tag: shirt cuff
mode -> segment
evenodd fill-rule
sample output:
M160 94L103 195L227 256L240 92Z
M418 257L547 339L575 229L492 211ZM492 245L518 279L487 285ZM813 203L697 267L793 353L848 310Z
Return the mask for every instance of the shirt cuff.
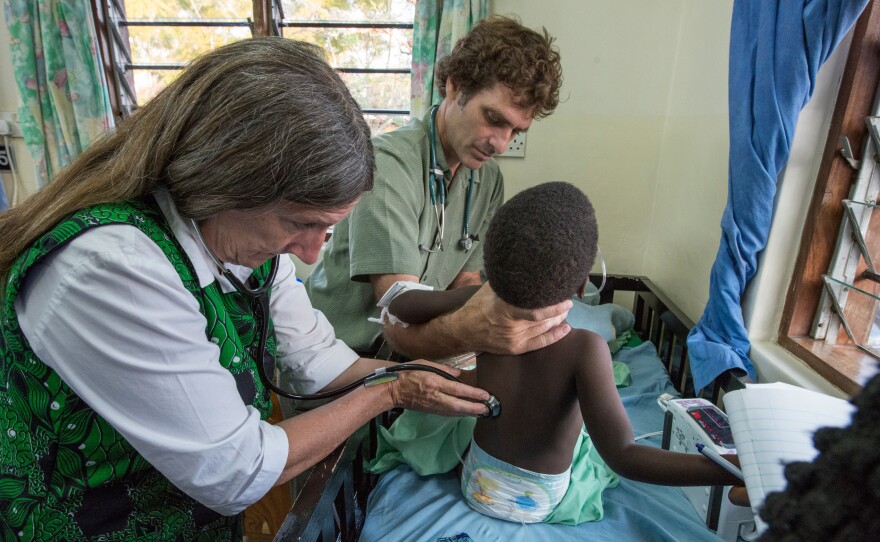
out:
M296 361L297 355L293 354L281 360L282 374L282 384L288 384L292 391L297 394L311 394L316 393L324 388L351 366L360 356L339 339L335 339L332 345L322 349L305 360L301 360L295 365L290 362Z
M211 507L214 511L224 515L235 515L241 513L244 509L253 504L266 495L277 482L286 465L289 454L289 443L286 432L280 427L261 420L260 427L260 435L263 445L263 454L262 467L256 474L253 481L234 503L222 506Z

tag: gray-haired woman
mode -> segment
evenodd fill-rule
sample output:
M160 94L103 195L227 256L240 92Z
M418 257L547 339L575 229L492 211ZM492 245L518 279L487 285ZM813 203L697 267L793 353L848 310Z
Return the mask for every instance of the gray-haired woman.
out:
M269 391L257 375L264 356L294 382L297 393L310 393L354 382L383 364L359 357L336 338L322 313L313 310L286 257L272 257L293 252L307 263L315 261L327 228L347 215L372 183L374 163L369 130L355 101L316 47L279 38L262 38L233 43L202 56L165 90L84 153L47 186L19 206L0 215L0 286L2 296L0 393L0 539L186 539L225 540L241 538L237 514L275 485L284 483L324 457L366 421L384 410L401 406L445 414L474 415L484 413L488 393L429 373L403 372L393 383L356 389L339 400L274 426L265 422L270 408Z

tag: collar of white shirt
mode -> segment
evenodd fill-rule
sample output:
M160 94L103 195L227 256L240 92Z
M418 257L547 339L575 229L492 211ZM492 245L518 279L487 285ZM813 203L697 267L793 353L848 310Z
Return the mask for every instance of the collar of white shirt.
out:
M216 280L224 294L235 290L234 286L224 277L213 261L205 246L197 238L191 221L182 217L177 210L176 206L167 189L161 187L153 194L175 237L192 263L197 275L200 287L204 288ZM243 282L247 280L253 272L252 268L233 264L226 264L226 268L230 270L236 277Z

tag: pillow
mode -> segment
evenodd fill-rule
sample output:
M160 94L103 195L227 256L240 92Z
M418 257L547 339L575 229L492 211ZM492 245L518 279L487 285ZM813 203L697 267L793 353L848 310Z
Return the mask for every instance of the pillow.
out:
M592 305L575 297L573 306L568 315L567 321L572 328L585 329L592 331L600 335L607 342L614 340L619 333L632 328L635 322L635 318L632 312L621 306L611 303L599 305ZM585 295L585 300L589 299Z

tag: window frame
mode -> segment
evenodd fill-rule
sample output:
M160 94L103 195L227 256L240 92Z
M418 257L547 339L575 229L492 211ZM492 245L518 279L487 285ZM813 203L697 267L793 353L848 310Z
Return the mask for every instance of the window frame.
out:
M871 113L880 80L880 1L871 0L855 25L849 52L840 85L811 201L802 232L800 247L786 297L777 342L781 346L803 361L831 383L847 393L854 394L860 389L859 380L861 367L876 360L853 343L841 328L836 344L830 344L824 340L810 338L811 328L823 288L822 275L828 271L844 216L843 200L849 197L850 188L857 174L840 151L839 137L847 137L853 149L863 149L869 135L864 119ZM866 318L862 325L869 325L873 318ZM858 274L865 268L861 262ZM861 157L865 159L878 159L874 157Z
M128 22L126 18L124 0L91 0L98 38L98 45L101 51L111 99L111 105L115 118L121 119L130 115L138 106L134 82L133 69L182 69L179 63L149 64L133 64L127 26L249 26L252 36L283 36L283 28L394 28L414 30L414 23L390 22L289 21L284 19L281 0L253 0L252 16L245 21L219 20L188 21ZM404 68L334 68L340 73L365 73L411 74L411 65ZM411 110L363 108L364 115L389 115L410 116Z

